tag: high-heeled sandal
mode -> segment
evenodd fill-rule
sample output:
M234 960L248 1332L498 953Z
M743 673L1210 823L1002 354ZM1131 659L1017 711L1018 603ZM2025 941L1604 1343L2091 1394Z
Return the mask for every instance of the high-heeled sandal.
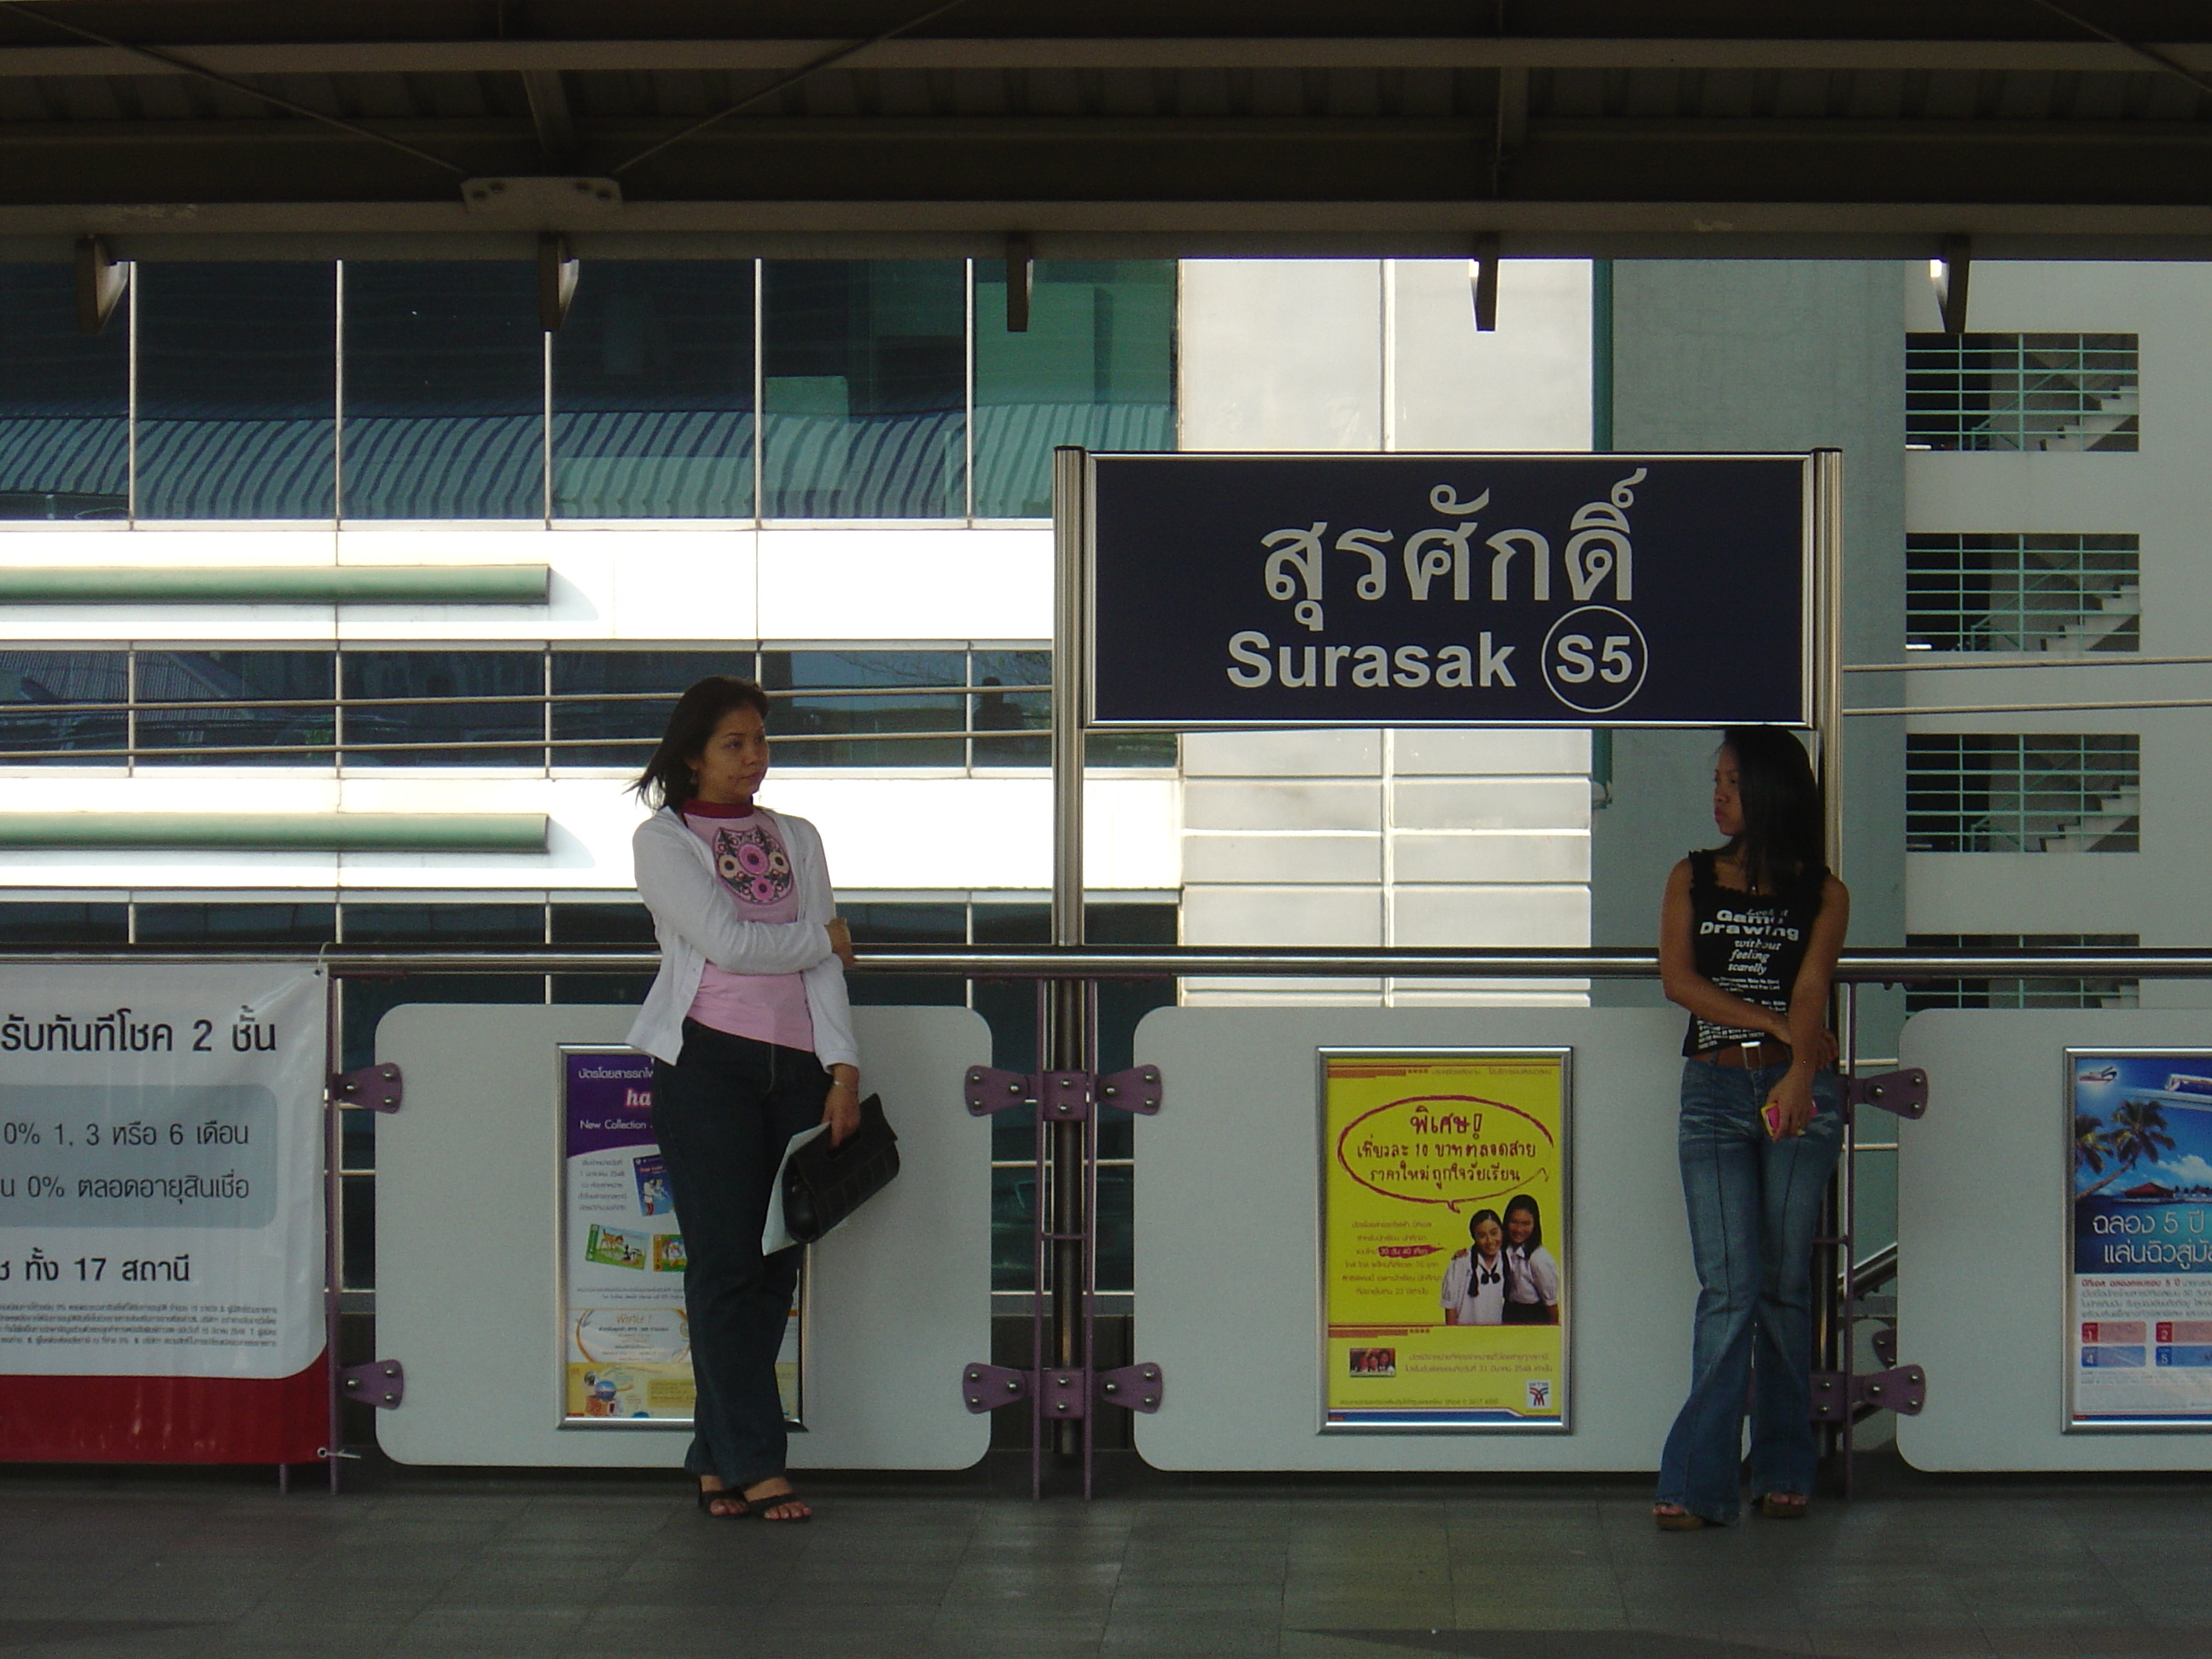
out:
M1662 1530L1685 1531L1702 1529L1709 1524L1705 1518L1687 1510L1679 1504L1662 1503L1654 1504L1652 1513L1656 1528Z

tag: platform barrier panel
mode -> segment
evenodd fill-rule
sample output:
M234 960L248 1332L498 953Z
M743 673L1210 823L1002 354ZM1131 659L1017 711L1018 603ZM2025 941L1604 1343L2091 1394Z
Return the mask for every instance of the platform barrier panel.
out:
M1691 1319L1696 1293L1674 1150L1683 1016L1670 1009L1371 1010L1159 1009L1138 1028L1136 1060L1162 1068L1164 1108L1135 1124L1136 1357L1162 1365L1168 1400L1158 1414L1135 1418L1136 1445L1149 1464L1174 1470L1651 1470L1689 1381ZM1323 1049L1547 1048L1571 1048L1572 1258L1569 1267L1570 1423L1566 1431L1320 1432L1322 1310L1317 1054Z
M690 1437L681 1426L562 1427L563 1314L560 1301L563 1045L620 1044L635 1016L635 1007L405 1005L388 1012L378 1029L376 1058L403 1068L404 1106L378 1122L378 1353L405 1366L404 1404L375 1414L380 1445L405 1464L677 1468ZM956 1386L963 1365L990 1352L989 1126L962 1108L964 1071L991 1060L989 1029L971 1010L942 1007L863 1007L853 1011L866 1090L879 1093L901 1141L902 1174L810 1254L805 1286L804 1431L792 1436L792 1468L957 1469L975 1463L988 1449L989 1419L968 1413Z

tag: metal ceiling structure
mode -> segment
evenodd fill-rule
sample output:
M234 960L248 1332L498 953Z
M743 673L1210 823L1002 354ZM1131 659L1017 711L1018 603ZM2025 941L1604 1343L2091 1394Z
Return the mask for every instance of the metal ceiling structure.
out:
M216 250L480 245L487 252L557 230L580 252L989 251L1027 234L1040 257L1224 252L1456 254L1494 235L1506 254L1922 257L1962 236L1984 258L2212 256L2212 5L2199 0L1084 0L1048 7L1019 0L0 0L0 253L99 234L127 256L203 257Z

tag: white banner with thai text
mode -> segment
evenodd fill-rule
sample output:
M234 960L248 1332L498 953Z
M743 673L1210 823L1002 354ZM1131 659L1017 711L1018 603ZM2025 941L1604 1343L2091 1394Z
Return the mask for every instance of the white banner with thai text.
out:
M322 970L297 963L210 963L178 966L0 969L0 1375L289 1377L324 1347L320 1115L325 1085L327 1008Z

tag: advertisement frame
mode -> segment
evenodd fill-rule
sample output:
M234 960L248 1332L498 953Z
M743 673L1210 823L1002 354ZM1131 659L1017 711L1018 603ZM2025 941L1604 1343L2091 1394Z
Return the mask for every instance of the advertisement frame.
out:
M554 1067L555 1096L559 1103L561 1127L554 1146L553 1196L557 1220L553 1364L562 1403L554 1425L559 1431L620 1432L696 1431L696 1418L594 1418L571 1416L567 1410L570 1298L571 1235L568 1213L567 1058L577 1054L638 1055L642 1052L623 1043L562 1042L555 1046ZM787 1432L805 1431L806 1336L813 1278L803 1257L796 1303L799 1327L793 1392L797 1410L785 1414Z
M2084 1419L2077 1416L2075 1346L2078 1322L2075 1301L2076 1248L2072 1124L2078 1062L2093 1058L2212 1060L2212 1047L2160 1047L2127 1048L2110 1043L2081 1047L2069 1045L2063 1051L2060 1168L2063 1197L2060 1343L2058 1358L2061 1373L2059 1395L2060 1432L2068 1435L2105 1436L2118 1434L2212 1434L2212 1404L2203 1417L2151 1416Z
M1374 717L1146 720L1099 719L1097 710L1097 670L1102 656L1097 632L1097 464L1101 460L1171 465L1194 460L1339 463L1382 460L1413 462L1537 461L1586 463L1597 459L1621 463L1788 461L1801 465L1799 584L1800 628L1798 718L1783 724L1793 731L1821 729L1820 658L1822 593L1817 453L1809 450L1723 452L1509 452L1273 453L1241 451L1083 452L1080 531L1083 670L1080 686L1083 729L1103 732L1370 728L1377 723ZM1612 720L1586 714L1556 719L1465 720L1390 720L1387 725L1411 729L1705 730L1741 722L1721 717L1695 720Z
M1574 1367L1575 1273L1574 1118L1574 1047L1571 1044L1510 1045L1362 1045L1320 1046L1315 1050L1316 1205L1314 1283L1317 1336L1315 1403L1315 1432L1325 1435L1565 1435L1572 1433L1577 1391ZM1565 1396L1557 1421L1469 1423L1462 1421L1395 1421L1389 1423L1333 1423L1329 1421L1328 1173L1332 1152L1328 1118L1328 1064L1333 1058L1427 1059L1553 1058L1560 1066L1559 1156L1560 1220L1557 1231L1566 1244L1559 1259L1561 1310L1559 1376Z

